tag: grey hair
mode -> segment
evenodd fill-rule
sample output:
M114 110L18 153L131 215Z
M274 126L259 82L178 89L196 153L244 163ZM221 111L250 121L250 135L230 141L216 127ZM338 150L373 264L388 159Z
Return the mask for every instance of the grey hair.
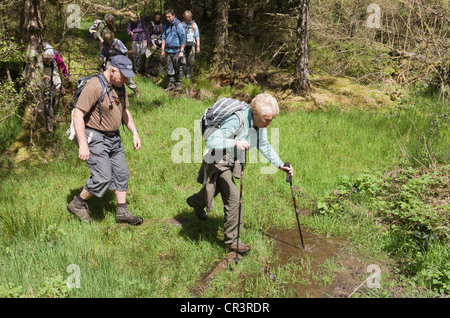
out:
M276 99L271 95L267 93L262 93L253 98L251 102L251 107L252 111L258 115L259 117L267 115L271 115L274 116L278 115L279 111L278 103Z
M119 70L116 66L115 68L111 63L106 63L105 70L107 71L112 69Z
M110 21L114 20L114 15L111 13L107 13L104 18L105 21Z

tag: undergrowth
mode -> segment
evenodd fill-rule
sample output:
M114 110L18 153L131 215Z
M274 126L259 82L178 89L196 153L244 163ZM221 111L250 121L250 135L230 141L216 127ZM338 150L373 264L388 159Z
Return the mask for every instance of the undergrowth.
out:
M365 213L371 216L377 233L385 238L383 249L399 261L399 267L400 273L411 278L421 285L443 294L449 294L450 288L450 228L449 165L443 165L434 170L408 167L395 169L383 174L379 173L362 173L343 181L340 187L318 202L317 207L318 213L338 217L359 213Z

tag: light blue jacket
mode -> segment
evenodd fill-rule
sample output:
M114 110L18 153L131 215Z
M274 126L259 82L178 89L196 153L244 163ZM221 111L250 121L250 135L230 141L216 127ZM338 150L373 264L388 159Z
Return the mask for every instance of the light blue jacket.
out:
M180 51L181 44L186 44L186 35L182 24L176 17L173 22L169 24L169 22L165 24L163 29L162 40L165 41L165 51L168 53L176 53Z
M182 23L185 30L186 36L186 45L192 45L196 43L197 39L199 39L200 38L199 31L198 27L194 20L191 20L189 24L187 24L184 20Z
M241 134L235 138L238 140L245 140L250 144L250 149L256 147L262 153L265 158L278 168L284 164L269 142L266 128L253 128L253 121L251 108L247 108L242 111L244 116L244 126ZM210 149L226 149L234 154L235 142L234 134L240 125L240 118L235 114L233 114L224 121L219 129L216 130L208 139L205 146Z

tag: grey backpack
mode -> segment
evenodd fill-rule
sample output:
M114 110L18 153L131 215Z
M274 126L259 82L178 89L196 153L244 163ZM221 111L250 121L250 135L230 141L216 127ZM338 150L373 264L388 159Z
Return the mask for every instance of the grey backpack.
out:
M221 127L223 121L233 114L235 114L239 117L240 121L240 126L237 130L234 135L239 136L243 129L244 123L244 119L242 111L251 106L244 102L240 101L230 98L221 98L211 107L206 109L201 119L201 129L203 137L206 141L210 137L213 132Z

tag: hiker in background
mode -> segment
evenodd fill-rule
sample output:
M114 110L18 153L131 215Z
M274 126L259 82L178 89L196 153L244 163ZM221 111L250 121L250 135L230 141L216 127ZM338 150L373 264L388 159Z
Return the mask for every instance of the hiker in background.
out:
M60 93L64 95L64 89L61 84L61 79L58 73L56 63L53 52L47 50L42 54L43 62L43 70L44 104L44 112L46 120L46 127L48 136L52 137L54 133L54 109L58 98Z
M113 14L109 13L105 15L104 20L98 24L96 32L96 37L100 42L100 47L102 46L104 39L103 41L103 36L105 32L109 31L114 32L116 32L116 27L114 18Z
M97 33L98 25L104 21L102 20L98 19L94 21L92 26L89 28L89 32L93 37L95 40L97 37Z
M70 82L71 80L70 74L69 76L64 60L61 57L58 51L52 47L49 43L44 41L43 44L44 49L44 53L48 53L53 55L53 58L64 77L66 77Z
M102 197L108 188L115 191L117 205L115 219L117 223L125 223L136 225L143 223L143 219L135 216L129 211L126 201L129 173L119 129L122 123L129 129L132 134L134 149L138 150L141 146L141 141L129 109L129 103L124 84L128 79L135 76L132 70L132 61L122 55L116 55L111 60L103 74L103 79L94 77L87 82L80 94L73 112L73 121L79 148L79 159L87 162L91 175L84 186L80 194L73 199L67 206L67 210L79 219L85 222L91 222L90 211L86 201L93 196ZM99 106L97 101L102 92L102 83L104 79L108 88L107 93Z
M196 23L192 18L192 11L186 10L183 15L184 19L182 23L185 30L186 36L186 43L184 51L184 55L182 61L183 66L184 64L184 74L188 80L192 80L195 61L195 55L200 53L200 40L199 29Z
M118 39L114 37L114 33L110 31L104 32L103 40L104 40L102 48L99 59L104 61L105 65L105 69L107 69L109 64L111 63L111 59L115 56L120 55L126 55L128 51L123 42ZM128 78L126 85L135 93L138 98L141 94L137 87L132 78Z
M134 64L136 73L144 73L145 69L145 52L147 45L146 27L145 23L143 19L141 19L139 15L135 15L129 22L127 28L127 34L131 37L132 45L132 49L134 53Z
M183 76L183 67L181 63L181 59L184 53L184 48L186 41L186 36L182 24L176 17L173 9L168 9L166 12L167 23L164 25L163 29L161 51L162 58L166 58L166 64L169 81L169 86L165 89L168 91L172 90L177 91L181 91L181 83Z
M223 201L225 218L224 229L224 242L230 250L245 254L252 248L239 240L239 247L236 241L239 232L238 223L242 228L242 213L239 213L239 203L240 193L232 177L239 177L242 168L240 163L245 162L245 150L255 147L274 165L281 170L292 175L294 168L285 166L268 141L266 128L277 115L279 111L278 104L275 98L268 93L258 94L251 102L251 105L245 104L240 114L242 118L243 124L238 114L234 113L223 120L219 129L215 130L206 140L206 146L208 150L204 157L199 171L196 180L203 185L199 192L187 198L187 204L194 209L196 216L202 220L207 220L207 214L211 211L214 197L220 192ZM227 107L235 103L243 103L236 100L224 98L220 100L228 104L221 107ZM238 219L241 214L241 220Z
M155 67L159 69L159 72L162 76L163 72L163 69L161 53L162 36L163 30L163 26L161 20L161 13L157 12L154 16L152 21L148 24L147 35L147 44L150 50L149 62L147 68L147 77L151 76L153 72Z

